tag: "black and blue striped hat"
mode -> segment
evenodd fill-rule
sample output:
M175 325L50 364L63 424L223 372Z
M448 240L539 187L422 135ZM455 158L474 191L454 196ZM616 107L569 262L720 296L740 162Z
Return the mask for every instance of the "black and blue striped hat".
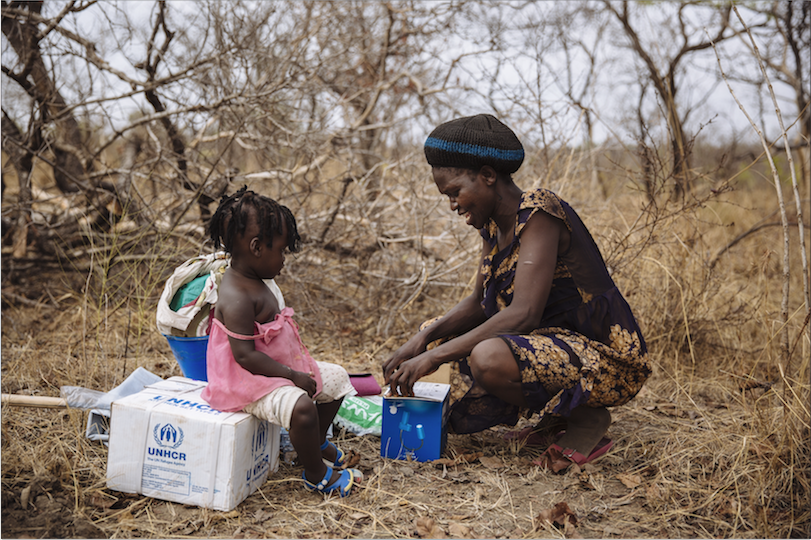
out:
M424 144L424 153L429 164L433 167L457 167L477 170L486 164L492 167L498 172L511 174L518 170L524 160L524 152L522 144L512 130L493 116L488 114L480 114L474 116L458 118L440 125L433 130Z

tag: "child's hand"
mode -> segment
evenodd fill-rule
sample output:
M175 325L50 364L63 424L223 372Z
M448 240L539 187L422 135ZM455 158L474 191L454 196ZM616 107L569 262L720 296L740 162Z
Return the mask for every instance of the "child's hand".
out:
M312 398L316 392L317 386L313 373L307 373L296 371L291 369L292 375L290 379L294 384L306 392L307 392L308 396Z

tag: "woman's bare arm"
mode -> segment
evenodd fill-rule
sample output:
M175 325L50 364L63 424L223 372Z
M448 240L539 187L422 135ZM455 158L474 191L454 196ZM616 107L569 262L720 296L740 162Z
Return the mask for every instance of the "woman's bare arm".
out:
M394 387L399 384L401 392L410 393L414 382L425 375L437 369L441 364L461 359L469 355L476 345L488 339L507 334L526 334L539 326L552 284L563 225L561 221L543 212L537 212L527 223L522 231L521 248L514 278L514 290L512 303L504 309L465 333L429 351L425 351L400 364L400 369L389 376L388 382Z
M483 279L481 272L477 273L473 292L457 304L442 317L426 328L420 331L411 338L402 346L383 364L384 378L387 382L390 375L402 362L419 355L425 351L428 343L454 335L462 334L474 328L486 320L484 312L481 306ZM490 247L484 239L480 261L489 253Z

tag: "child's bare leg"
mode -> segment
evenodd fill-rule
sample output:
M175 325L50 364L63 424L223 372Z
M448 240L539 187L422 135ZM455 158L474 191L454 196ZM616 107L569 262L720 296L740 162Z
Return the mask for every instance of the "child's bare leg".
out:
M326 434L342 403L343 398L330 402L316 404L319 421L319 448L326 439ZM337 457L337 449L331 445L321 452L321 456L332 463Z
M320 447L323 436L320 429L319 413L316 406L309 397L302 395L294 406L289 433L291 442L297 453L299 463L303 466L306 478L310 483L317 484L322 480L327 472L327 468L322 459ZM334 472L328 484L330 484L338 478L339 474Z
M556 443L563 448L570 448L587 457L593 450L607 431L611 423L611 416L609 411L604 407L595 408L581 405L574 409L568 419L568 425L565 433Z

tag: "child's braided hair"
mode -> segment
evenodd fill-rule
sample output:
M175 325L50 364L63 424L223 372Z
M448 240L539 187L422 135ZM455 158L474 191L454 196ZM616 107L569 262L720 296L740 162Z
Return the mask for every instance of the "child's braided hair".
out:
M209 233L216 249L222 247L228 252L232 251L234 240L237 236L244 234L250 219L250 215L245 206L254 208L259 231L258 238L262 242L266 237L266 245L272 248L272 240L274 235L283 234L283 222L287 227L287 249L291 252L299 252L301 245L301 239L298 232L295 219L291 211L285 206L268 197L257 194L245 186L231 196L224 195L221 199L218 207L211 219L209 225Z

